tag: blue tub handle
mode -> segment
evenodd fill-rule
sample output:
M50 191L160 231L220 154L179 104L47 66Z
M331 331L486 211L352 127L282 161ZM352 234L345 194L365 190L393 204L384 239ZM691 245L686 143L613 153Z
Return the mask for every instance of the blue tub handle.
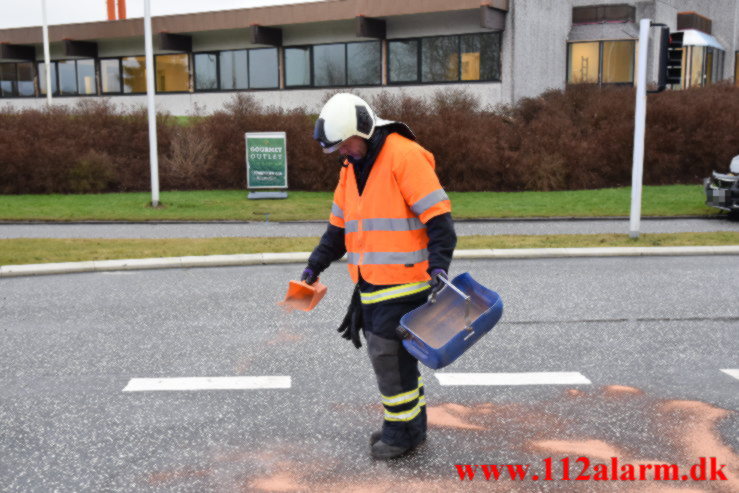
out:
M470 315L471 297L463 292L450 282L443 276L437 276L436 278L441 280L449 287L465 300L465 314L464 318L465 324L464 330L466 330L472 334L473 330L471 324ZM434 305L438 292L432 292L429 302Z

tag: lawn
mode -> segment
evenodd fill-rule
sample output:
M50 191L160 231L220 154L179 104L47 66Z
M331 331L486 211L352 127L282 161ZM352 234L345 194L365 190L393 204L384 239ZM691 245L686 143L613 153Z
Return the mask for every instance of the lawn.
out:
M0 240L0 265L27 264L92 260L121 259L271 252L311 251L318 242L318 237L289 238L271 237L267 238L143 239L10 239ZM739 232L713 232L707 233L644 234L637 239L631 239L626 235L609 234L589 235L517 235L473 236L459 237L457 249L551 248L580 247L732 245L739 244Z
M189 191L164 192L160 194L161 208L151 208L149 193L129 193L70 195L0 195L0 221L212 221L216 220L261 221L266 219L276 221L327 220L332 198L331 192L289 192L289 198L284 200L248 200L245 190L224 191ZM630 187L595 190L544 192L449 192L455 219L551 217L628 217L630 205ZM676 216L715 215L717 211L704 205L703 188L697 185L644 186L642 206L642 216Z

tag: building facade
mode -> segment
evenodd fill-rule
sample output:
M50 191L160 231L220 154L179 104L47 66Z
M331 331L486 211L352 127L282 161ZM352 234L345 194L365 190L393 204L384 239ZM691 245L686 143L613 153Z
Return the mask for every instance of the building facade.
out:
M739 3L735 0L636 0L617 2L605 0L487 0L480 4L479 0L329 0L320 2L157 17L153 18L157 108L178 115L217 111L239 91L254 95L261 103L286 108L304 107L317 112L327 93L348 88L369 97L384 90L426 97L440 90L462 88L474 94L483 106L507 104L570 84L634 84L640 18L649 18L684 33L683 87L701 86L724 80L739 81ZM109 98L114 104L145 106L146 75L142 18L49 26L53 104L72 104L87 98ZM46 80L41 27L0 30L0 106L42 108L46 103ZM652 30L648 79L656 80L657 30Z

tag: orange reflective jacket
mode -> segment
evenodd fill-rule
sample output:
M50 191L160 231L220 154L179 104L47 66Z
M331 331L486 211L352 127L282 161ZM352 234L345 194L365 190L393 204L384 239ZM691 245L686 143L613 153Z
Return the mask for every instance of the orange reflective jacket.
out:
M330 224L344 228L349 272L354 282L358 282L360 270L363 278L371 284L380 285L391 285L425 281L431 279L427 273L428 263L428 237L425 224L431 218L451 211L450 202L434 171L435 163L432 154L415 142L396 133L389 134L373 165L363 192L359 196L353 165L342 167L334 198L330 219Z

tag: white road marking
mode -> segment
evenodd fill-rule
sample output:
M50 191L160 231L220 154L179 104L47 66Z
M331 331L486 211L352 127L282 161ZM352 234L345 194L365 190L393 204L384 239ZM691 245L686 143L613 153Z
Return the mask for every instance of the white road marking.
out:
M721 371L733 377L738 380L739 380L739 369L721 369Z
M470 386L474 385L481 386L502 386L525 385L562 385L591 384L590 380L578 372L523 372L519 373L435 373L435 375L441 385L450 386Z
M240 390L263 389L285 389L291 387L291 376L243 376L239 377L194 377L172 378L132 378L123 390L125 392L152 391L183 391L206 390Z

